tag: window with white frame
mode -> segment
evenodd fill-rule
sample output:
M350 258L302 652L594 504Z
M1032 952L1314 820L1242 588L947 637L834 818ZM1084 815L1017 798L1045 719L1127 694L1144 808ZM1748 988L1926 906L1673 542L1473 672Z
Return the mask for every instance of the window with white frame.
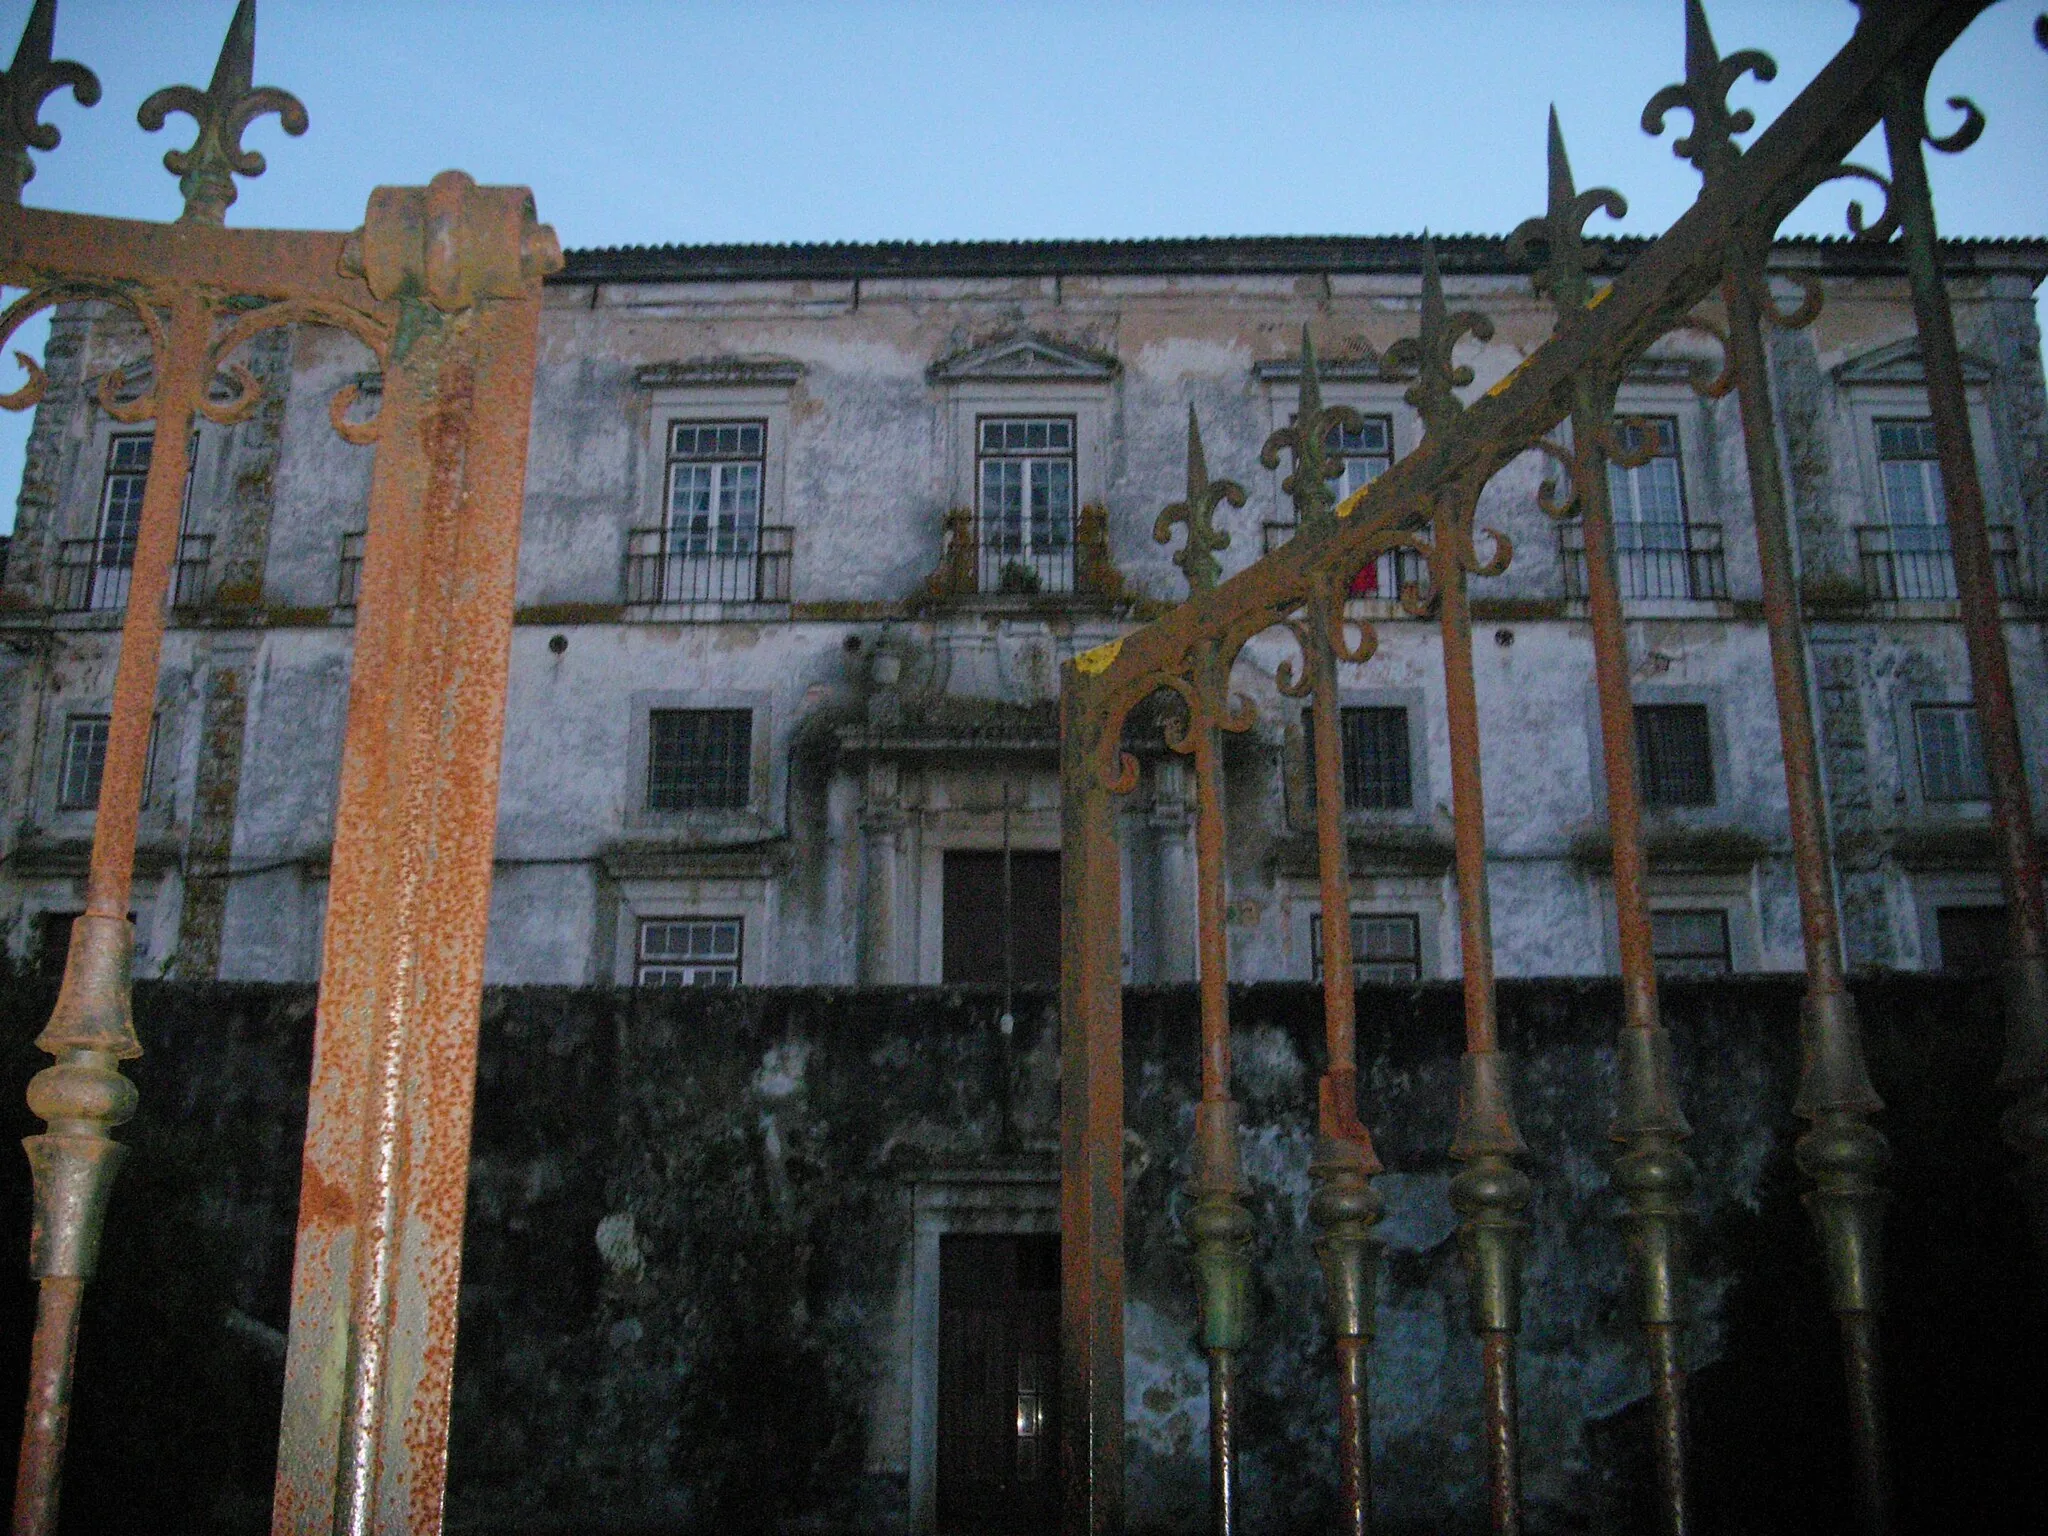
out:
M1408 984L1420 980L1420 928L1418 915L1410 913L1353 913L1350 917L1354 975L1358 983ZM1312 914L1310 930L1312 979L1320 981L1323 975L1323 934L1321 913Z
M635 981L642 987L738 986L741 974L743 919L736 917L676 917L642 919L639 925Z
M648 716L648 750L645 806L650 811L744 810L750 802L752 735L752 711L744 709L653 709Z
M103 490L98 530L100 564L107 566L132 567L141 520L143 500L153 449L153 433L116 436L110 444L107 470Z
M110 717L103 715L73 715L66 722L58 798L59 809L96 809L99 799L110 732ZM158 761L161 719L153 716L147 741L141 802L145 809L154 801Z
M1887 522L1894 528L1924 528L1946 523L1946 503L1932 421L1925 419L1878 419L1873 423L1876 433L1881 485Z
M107 749L110 718L105 715L73 715L66 720L57 804L61 809L96 809L100 793Z
M1727 974L1733 969L1727 912L1718 908L1658 910L1651 914L1653 960L1659 975L1683 977Z
M1076 464L1074 417L981 417L977 423L977 511L980 591L988 592L1071 591L1073 584Z
M667 468L666 545L670 556L751 556L759 538L765 458L766 423L757 421L674 422L670 427Z
M1962 802L1987 800L1989 795L1978 718L1972 704L1922 704L1914 707L1914 724L1923 796L1928 802Z
M1364 487L1392 466L1392 423L1390 415L1361 416L1358 427L1333 427L1327 437L1327 452L1341 460L1343 472L1332 486L1340 502Z

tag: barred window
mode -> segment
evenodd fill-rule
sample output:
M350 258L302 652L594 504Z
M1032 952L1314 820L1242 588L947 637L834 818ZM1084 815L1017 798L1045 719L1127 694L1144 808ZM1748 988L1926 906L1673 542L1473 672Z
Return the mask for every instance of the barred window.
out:
M983 418L979 423L978 474L983 547L1006 554L1064 547L1072 543L1075 473L1074 423L1071 418Z
M751 775L751 710L655 709L649 716L646 806L651 811L731 810L747 808Z
M1880 477L1887 521L1893 528L1932 527L1946 522L1946 503L1932 421L1927 419L1876 420Z
M110 720L106 715L71 716L66 722L58 799L60 809L96 809L100 793L107 749Z
M1954 705L1917 705L1914 714L1923 795L1930 802L1983 801L1989 796L1978 721L1973 704Z
M1725 975L1732 969L1727 913L1720 909L1663 910L1651 913L1653 958L1659 974L1667 976Z
M1644 803L1651 806L1707 806L1716 802L1708 712L1703 704L1637 705L1634 712L1641 793Z
M1344 805L1347 810L1409 809L1412 805L1412 779L1407 709L1399 706L1353 707L1340 710L1340 736L1342 756ZM1304 730L1312 740L1313 726L1312 712L1304 712Z
M1359 984L1374 983L1407 984L1420 980L1419 917L1414 913L1352 913L1351 920L1354 977ZM1311 914L1311 943L1312 979L1320 981L1323 975L1323 939L1322 916Z
M636 973L637 985L650 987L731 986L739 985L742 950L743 919L736 917L649 918L640 922Z

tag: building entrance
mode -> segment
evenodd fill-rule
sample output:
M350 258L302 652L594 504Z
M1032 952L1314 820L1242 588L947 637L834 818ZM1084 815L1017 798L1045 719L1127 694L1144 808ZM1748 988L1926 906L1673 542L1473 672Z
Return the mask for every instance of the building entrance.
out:
M940 1238L940 1314L938 1370L937 1507L941 1533L1051 1533L1058 1519L1058 1353L1060 1241L1056 1235L948 1235Z

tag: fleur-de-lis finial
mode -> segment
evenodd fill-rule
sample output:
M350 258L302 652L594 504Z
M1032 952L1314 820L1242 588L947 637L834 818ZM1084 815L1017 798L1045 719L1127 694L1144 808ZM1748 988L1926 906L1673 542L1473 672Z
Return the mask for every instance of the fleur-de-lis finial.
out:
M1662 135L1666 113L1675 108L1687 109L1694 123L1690 134L1673 139L1673 154L1690 161L1710 184L1739 160L1742 152L1733 139L1754 126L1754 114L1746 109L1730 111L1726 97L1744 72L1752 73L1760 84L1774 80L1778 67L1769 55L1757 50L1742 50L1724 60L1719 56L1700 0L1686 0L1686 81L1663 88L1646 105L1642 118L1643 131L1654 137Z
M149 96L138 111L138 122L147 132L161 129L173 111L192 116L199 130L191 148L166 152L164 166L179 178L185 200L184 221L219 224L238 195L233 176L257 177L266 170L264 155L241 148L242 135L256 118L274 112L287 135L300 136L309 126L305 108L296 97L276 87L254 87L255 0L239 0L210 84L205 93L184 84L167 87Z
M1422 287L1420 329L1417 337L1401 339L1388 349L1385 359L1390 370L1413 369L1417 381L1404 393L1404 399L1418 411L1427 427L1434 429L1457 417L1465 408L1454 391L1473 382L1473 369L1453 363L1455 344L1467 333L1483 343L1491 339L1495 329L1489 317L1473 310L1449 312L1444 295L1439 264L1433 240L1425 235L1421 253Z
M1268 469L1277 468L1281 451L1290 453L1294 467L1281 484L1294 503L1297 527L1304 530L1320 529L1334 522L1335 497L1330 482L1341 477L1344 468L1342 456L1331 451L1331 435L1341 430L1358 432L1364 424L1358 412L1347 406L1324 406L1321 394L1319 368L1307 325L1302 330L1301 371L1297 409L1292 423L1271 433L1261 451L1261 463Z
M95 75L80 63L52 58L57 0L36 0L9 68L0 77L0 197L18 206L23 186L36 175L28 149L53 150L61 140L58 128L40 121L41 104L53 93L69 86L78 105L89 108L99 101L102 89Z
M1154 538L1159 544L1169 544L1174 523L1186 525L1186 543L1172 559L1183 571L1191 594L1215 588L1222 569L1214 554L1230 544L1230 534L1215 527L1214 513L1223 501L1240 508L1247 502L1244 488L1229 480L1210 480L1195 408L1189 405L1186 500L1166 507L1155 521Z
M1549 113L1548 140L1549 197L1546 215L1525 220L1508 238L1510 256L1535 266L1533 285L1539 294L1548 294L1562 316L1584 308L1591 293L1587 275L1598 264L1598 248L1584 238L1584 225L1596 211L1604 211L1613 220L1626 216L1626 199L1610 188L1594 188L1580 194L1576 189L1554 104Z

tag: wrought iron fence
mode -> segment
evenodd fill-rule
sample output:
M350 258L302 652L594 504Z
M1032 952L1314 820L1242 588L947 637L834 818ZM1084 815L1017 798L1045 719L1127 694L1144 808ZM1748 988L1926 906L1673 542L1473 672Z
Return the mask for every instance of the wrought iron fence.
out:
M1066 594L1076 590L1076 543L1073 529L1057 522L1018 521L974 515L970 525L970 535L976 555L977 592L986 595Z
M788 525L769 525L696 539L659 527L630 530L624 560L624 602L629 609L711 605L784 604L790 601L794 532Z
M1922 526L1863 526L1854 530L1864 591L1872 601L1954 601L1959 593L1950 529L1944 525ZM1986 526L1996 593L2001 600L2023 596L2017 534L2014 526L1993 524Z
M1623 597L1637 599L1727 600L1728 592L1722 529L1719 523L1692 521L1665 525L1616 522L1611 530ZM1560 562L1567 598L1583 601L1588 595L1584 524L1569 520L1557 525Z

